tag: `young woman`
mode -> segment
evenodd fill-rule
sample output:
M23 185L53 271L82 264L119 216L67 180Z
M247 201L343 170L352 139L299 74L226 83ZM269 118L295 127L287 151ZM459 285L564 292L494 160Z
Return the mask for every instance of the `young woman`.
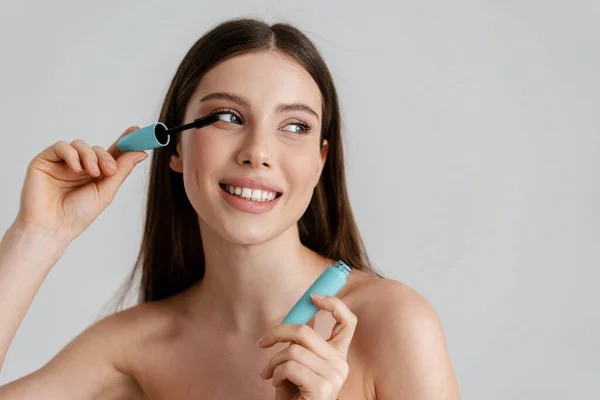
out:
M136 268L142 271L140 304L105 318L89 327L39 370L0 388L0 399L252 399L303 400L364 399L458 399L459 394L439 320L429 303L409 287L376 273L369 262L353 218L346 189L338 100L330 72L313 44L298 30L286 24L271 25L247 19L224 22L206 34L193 45L174 75L159 120L172 127L218 111L222 119L207 127L178 133L167 147L153 150L143 243ZM72 240L82 233L110 202L134 166L146 157L146 152L120 153L115 144L106 150L77 139L70 143L60 141L44 150L30 162L23 188L19 212L0 244L0 364L40 284ZM307 325L279 324L291 307L323 270L341 259L354 269L338 296L312 299L321 310ZM140 128L131 126L124 135Z

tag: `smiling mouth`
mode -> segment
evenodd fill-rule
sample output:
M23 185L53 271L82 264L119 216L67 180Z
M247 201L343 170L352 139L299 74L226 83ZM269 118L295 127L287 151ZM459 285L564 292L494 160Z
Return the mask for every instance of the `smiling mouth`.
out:
M282 193L259 189L255 189L246 187L230 185L222 184L218 184L222 189L230 194L250 201L263 202L270 202L276 199L282 195Z

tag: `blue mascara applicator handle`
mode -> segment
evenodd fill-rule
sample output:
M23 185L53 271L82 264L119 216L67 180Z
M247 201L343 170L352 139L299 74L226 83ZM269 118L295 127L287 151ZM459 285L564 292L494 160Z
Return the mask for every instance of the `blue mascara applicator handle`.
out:
M343 287L347 282L347 276L351 273L352 269L340 260L337 264L328 267L314 282L307 290L289 312L282 322L282 324L306 324L313 318L320 309L313 304L311 297L312 293L320 294L326 296L335 296Z
M164 123L157 123L155 124L149 125L121 137L117 143L117 146L122 153L133 151L149 150L168 145L170 141L170 135L166 133L168 129Z
M199 118L190 123L171 128L167 128L165 124L161 122L149 125L128 134L120 138L117 143L118 149L123 153L131 151L135 151L150 150L166 146L170 143L170 135L175 133L194 128L202 128L211 124L219 120L221 113L218 112L201 118Z

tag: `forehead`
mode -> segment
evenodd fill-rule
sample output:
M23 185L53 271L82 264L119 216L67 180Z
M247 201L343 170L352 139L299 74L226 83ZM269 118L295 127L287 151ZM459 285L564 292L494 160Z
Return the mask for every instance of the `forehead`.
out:
M318 86L311 76L299 63L289 56L277 51L262 51L238 55L224 61L208 71L202 79L193 97L197 99L214 92L229 92L237 94L248 99L252 108L269 107L281 103L293 103L300 102L308 105L320 114L322 97Z

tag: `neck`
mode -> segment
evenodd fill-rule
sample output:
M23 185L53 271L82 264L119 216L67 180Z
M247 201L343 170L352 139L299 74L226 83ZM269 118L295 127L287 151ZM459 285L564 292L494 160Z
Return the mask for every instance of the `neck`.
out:
M296 225L271 240L259 245L238 245L226 241L201 222L202 240L205 258L205 277L190 291L195 309L203 318L227 331L260 337L267 329L279 323L299 298L314 281L333 261L321 256L301 244Z

